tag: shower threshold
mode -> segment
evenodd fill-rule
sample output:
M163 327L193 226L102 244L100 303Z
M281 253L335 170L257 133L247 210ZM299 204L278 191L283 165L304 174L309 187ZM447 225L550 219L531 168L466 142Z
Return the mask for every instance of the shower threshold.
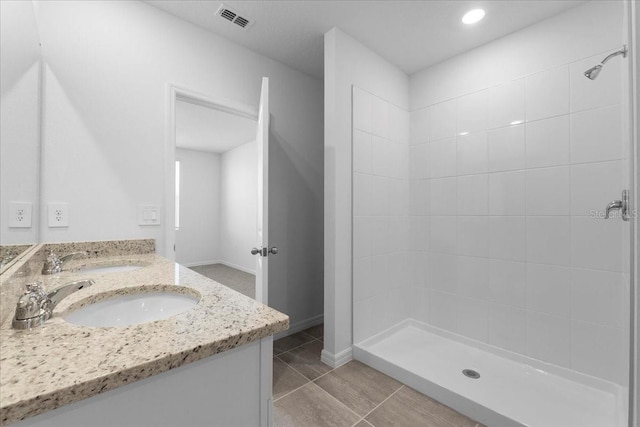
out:
M626 425L625 389L618 385L573 371L513 353L466 338L414 320L406 320L391 328L353 346L354 358L392 377L488 426L516 427L622 427Z

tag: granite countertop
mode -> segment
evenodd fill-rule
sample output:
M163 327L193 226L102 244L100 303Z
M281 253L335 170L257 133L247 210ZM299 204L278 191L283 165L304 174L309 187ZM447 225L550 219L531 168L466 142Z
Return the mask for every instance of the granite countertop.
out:
M78 270L86 261L79 260L70 262L67 271L56 275L40 277L47 291L79 279L92 278L97 283L65 298L54 310L54 316L42 326L29 331L13 330L9 324L4 324L0 330L0 409L2 426L97 394L266 337L288 328L289 320L287 316L184 267L155 254L143 254L100 258L92 264L108 265L128 263L146 265L136 271L87 275ZM73 325L64 321L65 315L89 303L98 301L110 296L139 293L143 288L145 292L165 290L199 296L200 300L195 307L170 318L149 323L124 327L90 327Z

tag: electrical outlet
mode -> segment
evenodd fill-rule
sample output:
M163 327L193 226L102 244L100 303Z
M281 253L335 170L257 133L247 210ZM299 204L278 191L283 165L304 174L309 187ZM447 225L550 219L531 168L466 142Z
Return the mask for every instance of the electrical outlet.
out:
M32 203L28 202L9 202L9 228L30 228L32 220Z
M69 227L69 209L67 203L48 203L48 226L52 228L57 227Z
M139 225L149 226L150 225L160 225L160 206L156 205L138 205L138 221Z

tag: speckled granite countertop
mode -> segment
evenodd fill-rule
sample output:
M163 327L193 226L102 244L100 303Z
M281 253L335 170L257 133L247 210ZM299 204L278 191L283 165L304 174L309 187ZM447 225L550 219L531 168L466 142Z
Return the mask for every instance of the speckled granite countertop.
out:
M274 334L288 328L289 320L287 316L226 287L155 254L144 254L102 258L98 260L102 265L129 263L147 265L143 268L129 272L85 275L80 271L69 271L51 276L41 276L47 291L75 280L91 278L97 281L95 285L77 292L64 299L54 310L54 317L38 328L28 331L16 331L5 323L0 330L0 409L2 426L26 418L239 346ZM89 303L101 300L108 296L138 293L143 285L145 291L168 290L201 296L195 308L164 320L126 327L99 328L73 325L64 321L64 315ZM81 267L83 260L69 262L69 270Z

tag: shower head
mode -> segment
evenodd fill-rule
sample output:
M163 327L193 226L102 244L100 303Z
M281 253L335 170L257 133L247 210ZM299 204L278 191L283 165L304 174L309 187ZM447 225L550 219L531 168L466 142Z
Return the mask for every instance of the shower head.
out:
M627 46L625 44L622 49L609 55L602 60L601 63L591 68L584 72L584 75L591 80L595 80L595 79L599 74L603 66L607 61L616 56L621 55L626 59L627 53Z
M595 66L584 72L584 75L588 78L592 80L593 80L597 77L600 72L602 68L601 64Z

